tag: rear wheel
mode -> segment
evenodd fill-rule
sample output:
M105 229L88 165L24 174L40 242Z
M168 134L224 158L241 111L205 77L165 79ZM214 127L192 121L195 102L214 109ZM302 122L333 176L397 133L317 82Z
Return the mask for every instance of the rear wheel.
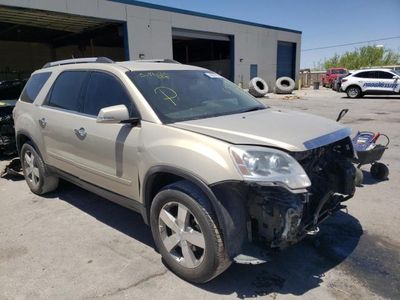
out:
M44 163L42 159L33 146L30 142L26 142L21 149L21 157L20 155L22 169L27 183L31 191L36 194L41 195L50 192L54 190L58 187L59 178L51 174L47 171Z
M184 182L179 182L168 186L158 193L154 199L151 207L150 216L150 220L152 232L155 243L163 258L167 266L176 274L184 279L192 282L201 283L207 282L221 273L231 264L227 257L220 232L213 218L210 209L199 203L207 203L208 200L192 186L188 185Z
M359 87L355 86L350 86L352 87L349 87L346 91L348 97L351 98L358 98L362 96L361 89Z

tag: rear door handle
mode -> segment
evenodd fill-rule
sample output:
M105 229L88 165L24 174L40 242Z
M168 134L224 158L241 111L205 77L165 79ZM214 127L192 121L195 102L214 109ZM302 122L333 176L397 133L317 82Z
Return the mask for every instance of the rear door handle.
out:
M38 120L39 123L42 128L44 128L47 124L47 122L45 118L42 118Z
M85 138L87 134L85 129L82 127L78 129L74 129L75 134L79 137L77 138L83 139Z

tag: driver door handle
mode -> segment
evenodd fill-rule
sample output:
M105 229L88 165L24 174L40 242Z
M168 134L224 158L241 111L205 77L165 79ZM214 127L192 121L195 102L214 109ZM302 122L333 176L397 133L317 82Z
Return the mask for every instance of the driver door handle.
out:
M87 134L85 129L82 127L78 129L74 129L75 134L79 137L77 138L83 139L85 138Z
M45 118L42 118L38 120L40 126L43 128L47 125L47 122Z

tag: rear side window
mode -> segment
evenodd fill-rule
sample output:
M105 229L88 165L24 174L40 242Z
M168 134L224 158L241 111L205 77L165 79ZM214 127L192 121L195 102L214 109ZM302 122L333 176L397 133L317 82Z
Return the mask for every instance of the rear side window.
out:
M101 72L92 72L90 78L87 89L83 111L83 113L90 115L97 116L99 112L102 108L117 105L125 105L128 109L132 117L133 111L132 113L133 105L131 99L128 94L121 82L116 78L109 74Z
M33 74L28 81L23 91L22 92L20 99L24 102L33 103L44 85L50 76L52 72L45 72L41 73Z
M81 93L84 82L88 75L88 71L65 71L59 75L54 84L48 101L48 105L51 106L68 110L75 111L80 111L81 105Z
M394 75L388 72L379 71L377 72L380 79L392 79Z

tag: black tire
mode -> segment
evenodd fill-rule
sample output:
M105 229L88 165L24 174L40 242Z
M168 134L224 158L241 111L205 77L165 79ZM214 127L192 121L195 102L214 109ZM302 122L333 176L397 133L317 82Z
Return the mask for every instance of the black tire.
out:
M357 168L356 168L355 185L359 187L362 186L364 175L363 177L363 173L361 169Z
M58 177L50 173L47 169L41 157L36 150L32 143L28 142L24 143L21 149L20 154L21 165L25 179L31 191L37 195L41 195L55 190L58 186L59 181ZM29 166L27 161L24 157L29 154L35 158L33 163L36 168L38 176L35 176L32 171L30 175L28 170ZM34 181L34 176L36 178Z
M374 178L378 180L385 180L387 179L389 174L389 170L387 166L385 164L377 162L377 163L372 164L371 169L370 167L370 172L373 178Z
M156 195L152 203L150 213L150 223L153 237L157 248L162 256L165 263L172 271L180 277L188 281L198 283L204 283L219 275L229 267L231 263L227 256L220 230L217 225L215 220L207 198L197 187L190 183L185 181L179 181L164 188ZM199 230L204 238L204 249L199 260L198 265L189 267L184 265L183 244L176 242L172 250L168 251L163 241L162 235L164 231L164 242L165 240L165 232L162 228L161 214L161 210L170 205L172 206L177 204L185 207L186 207L193 218L197 223ZM170 252L178 252L182 252L180 260ZM191 249L198 250L194 244L187 243ZM178 224L178 212L176 212L176 219L174 224ZM170 235L166 237L174 236L174 231L170 230Z
M360 88L357 86L351 86L347 88L346 92L348 97L351 98L358 98L362 97L362 93Z

